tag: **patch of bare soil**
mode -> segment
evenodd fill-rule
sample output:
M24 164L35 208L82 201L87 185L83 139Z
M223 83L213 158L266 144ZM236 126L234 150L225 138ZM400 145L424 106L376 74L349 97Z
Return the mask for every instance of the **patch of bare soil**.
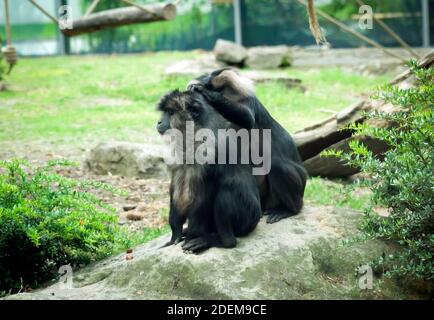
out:
M169 185L170 181L166 179L146 179L132 178L110 175L97 175L87 171L83 168L62 168L56 171L65 176L77 179L84 179L103 182L113 186L128 193L126 196L118 195L102 190L92 190L93 193L116 209L119 216L119 223L123 225L127 225L131 231L135 231L149 227L161 227L167 223L169 203Z
M167 223L169 203L169 185L170 181L167 179L146 179L132 178L110 175L97 175L88 171L82 166L78 167L62 167L57 169L56 172L70 178L92 180L109 184L128 193L126 196L118 195L102 190L90 190L96 195L114 208L119 216L119 223L127 226L131 231L135 231L150 227L161 227ZM12 145L6 144L0 144L0 159L6 160L13 158L19 158L28 160L33 165L44 165L47 161L64 158L82 163L88 148L84 147L75 147L66 143L61 146L48 144L42 141L38 141L30 144L16 144ZM85 144L90 146L94 143Z

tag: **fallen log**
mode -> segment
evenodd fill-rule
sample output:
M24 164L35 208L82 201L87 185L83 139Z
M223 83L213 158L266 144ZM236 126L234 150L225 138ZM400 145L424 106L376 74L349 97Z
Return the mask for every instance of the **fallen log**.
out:
M364 112L376 110L389 113L399 110L399 108L383 101L373 100L368 98L353 104L344 110L321 122L297 132L293 136L294 139L308 173L312 176L319 176L331 178L342 177L347 177L358 172L359 168L352 168L348 166L340 159L336 157L325 157L321 156L322 152L328 150L341 150L345 152L349 151L349 142L356 139L363 143L376 155L380 157L387 149L387 145L381 141L367 137L353 137L353 131L348 129L348 125L366 122ZM411 87L415 85L414 78L408 70L389 83L402 89ZM418 61L419 65L426 68L434 66L434 50L423 57ZM390 124L376 122L369 120L370 124L379 127L387 126Z
M74 20L72 29L62 29L63 34L67 36L76 36L82 34L94 32L108 28L111 28L128 25L132 24L174 19L176 16L176 6L173 4L161 4L157 3L155 4L141 5L142 8L134 7L133 6L106 10L85 16Z
M323 157L319 154L318 154L304 162L305 167L310 176L319 176L331 178L341 178L350 176L359 172L358 168L353 167L346 165L344 161L339 158L333 156ZM349 142L356 139L365 145L370 150L374 153L381 156L387 149L387 145L382 141L368 137L363 137L357 138L353 137L349 137L334 144L323 150L333 149L334 150L341 150L344 152L350 152Z
M352 123L359 123L362 119L362 112L370 109L370 102L362 100L352 105L333 116L319 123L295 133L293 137L303 161L308 159L316 155L329 146L349 137L353 134L351 131L346 129L346 126Z

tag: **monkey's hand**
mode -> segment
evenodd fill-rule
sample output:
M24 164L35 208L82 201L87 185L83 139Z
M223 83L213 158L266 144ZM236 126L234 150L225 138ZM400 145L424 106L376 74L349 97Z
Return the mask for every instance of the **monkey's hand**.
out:
M199 92L200 92L205 99L209 102L213 103L220 100L219 99L223 96L221 94L210 90L207 88L203 86L202 87Z
M242 128L251 129L255 124L255 118L253 112L247 107L242 104L237 104L233 102L228 99L220 92L211 90L206 87L205 86L200 93L220 114L228 120L242 127Z
M204 85L198 81L196 80L192 80L187 86L187 90L195 92L202 92L204 88Z

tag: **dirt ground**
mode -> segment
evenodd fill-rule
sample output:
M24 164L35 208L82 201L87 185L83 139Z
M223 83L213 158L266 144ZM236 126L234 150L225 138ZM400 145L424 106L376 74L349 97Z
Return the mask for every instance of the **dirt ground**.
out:
M36 141L29 144L17 144L9 145L4 143L0 144L0 159L3 160L14 158L26 159L31 164L36 166L45 164L47 161L64 158L78 162L80 165L76 167L59 168L56 172L71 178L98 181L109 184L128 193L126 196L114 195L106 191L96 190L92 191L108 204L115 208L119 216L119 223L123 225L127 225L131 231L135 231L149 227L161 227L167 223L169 202L169 185L170 181L167 179L147 179L131 178L112 175L97 175L85 169L83 165L83 162L89 149L95 146L98 142L90 141L82 142L82 147L75 146L71 143L65 142L66 144L53 146L45 141Z

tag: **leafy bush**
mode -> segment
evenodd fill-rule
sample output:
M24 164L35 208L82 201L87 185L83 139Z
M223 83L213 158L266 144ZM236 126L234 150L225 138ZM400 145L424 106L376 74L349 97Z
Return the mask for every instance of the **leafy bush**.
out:
M66 161L49 163L45 166L33 169L24 161L13 160L0 162L0 292L13 292L25 286L35 286L51 278L59 266L66 264L74 266L84 264L112 253L115 248L116 241L121 242L125 245L131 244L118 227L114 210L92 194L87 190L97 188L115 192L119 192L107 185L98 182L84 181L79 181L67 178L53 172L53 168L57 165L68 165L72 163Z
M394 126L386 128L378 128L364 124L352 126L357 135L371 136L386 142L390 147L383 159L376 158L361 142L354 141L350 144L351 151L348 155L338 151L326 153L330 155L339 156L352 165L360 167L362 171L372 176L368 183L373 193L372 204L389 208L390 215L382 217L370 210L366 212L362 226L363 238L378 238L394 240L402 246L395 254L385 257L380 257L376 263L382 266L388 275L406 275L416 278L434 280L434 156L434 68L422 69L414 61L409 65L417 80L416 87L402 90L392 86L386 87L375 97L401 107L397 113L372 112L366 115L368 119L386 121Z

